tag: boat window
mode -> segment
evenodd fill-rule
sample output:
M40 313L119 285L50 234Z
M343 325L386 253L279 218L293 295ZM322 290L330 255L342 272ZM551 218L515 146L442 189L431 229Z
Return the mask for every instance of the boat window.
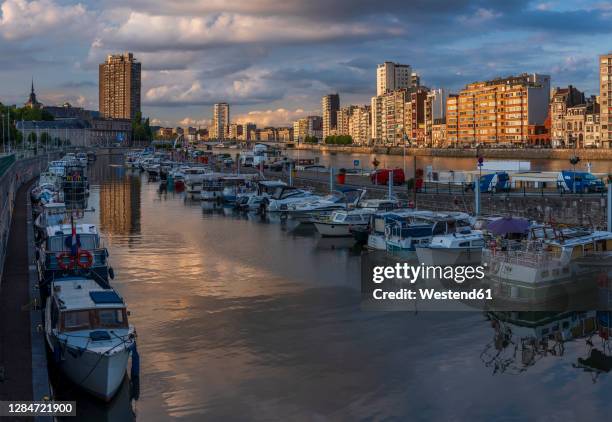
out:
M465 220L457 220L457 226L460 227L470 227L470 225L469 221Z
M63 313L63 326L64 330L68 331L83 330L90 329L91 325L90 323L89 310L81 310L79 311L68 311Z
M445 233L445 223L443 222L439 222L434 225L433 233L434 235L443 234Z
M483 246L485 245L484 240L478 239L480 240L476 240L472 241L472 246L479 247L479 246Z
M99 328L109 328L126 327L126 320L123 309L96 309L96 326Z
M466 242L461 242L459 243L459 247L468 247L470 246L470 242L468 241Z

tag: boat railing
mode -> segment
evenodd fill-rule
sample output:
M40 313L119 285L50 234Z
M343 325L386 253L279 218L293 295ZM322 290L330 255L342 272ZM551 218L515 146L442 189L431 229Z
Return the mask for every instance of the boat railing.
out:
M88 251L92 254L93 259L91 267L93 268L104 267L108 266L108 252L106 248L97 248ZM58 255L64 252L69 252L69 250L64 251L49 251L45 252L45 270L59 270L60 268L58 262Z
M510 250L502 251L494 249L485 249L483 252L483 262L498 263L507 263L545 269L553 267L557 267L561 265L561 261L558 256L544 250Z

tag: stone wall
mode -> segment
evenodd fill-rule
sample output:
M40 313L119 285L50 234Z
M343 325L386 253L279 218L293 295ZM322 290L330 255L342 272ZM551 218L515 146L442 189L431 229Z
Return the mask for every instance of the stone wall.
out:
M4 173L0 178L0 279L1 281L6 253L6 247L10 231L11 222L15 203L15 199L16 193L21 186L39 175L41 171L46 170L48 159L46 155L44 156L25 158L14 162Z

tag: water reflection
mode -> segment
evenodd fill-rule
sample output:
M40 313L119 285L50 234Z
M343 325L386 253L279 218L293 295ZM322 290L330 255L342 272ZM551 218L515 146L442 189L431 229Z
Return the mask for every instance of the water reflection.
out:
M126 299L138 331L141 360L141 393L135 409L138 420L155 421L181 417L190 420L351 419L493 420L504 414L520 419L601 419L609 417L609 393L612 383L605 370L581 371L607 359L596 353L611 356L597 325L597 334L576 336L574 341L563 341L563 354L550 338L546 349L536 348L522 357L522 339L543 331L541 320L536 318L523 335L522 316L483 316L483 312L363 312L360 306L360 256L346 240L321 239L312 231L289 228L290 221L238 213L224 207L203 207L201 202L147 180L146 176L112 166L122 162L119 156L115 162L100 157L95 164L91 200L98 211L84 217L101 224L117 276L113 283ZM129 404L121 405L121 414L114 419L114 410L87 398L78 398L85 415L121 421L133 409ZM490 360L500 351L499 359L513 358L517 368L528 367L511 377L510 366ZM500 327L511 327L510 339L491 323L497 318ZM594 374L598 374L597 384L591 381ZM556 319L561 328L565 319Z

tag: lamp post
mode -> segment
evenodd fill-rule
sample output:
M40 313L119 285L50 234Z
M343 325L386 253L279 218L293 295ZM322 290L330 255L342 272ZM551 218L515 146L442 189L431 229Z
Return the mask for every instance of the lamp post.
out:
M580 161L580 157L576 155L573 155L569 160L570 163L573 167L573 183L572 190L575 195L576 192L576 166Z

